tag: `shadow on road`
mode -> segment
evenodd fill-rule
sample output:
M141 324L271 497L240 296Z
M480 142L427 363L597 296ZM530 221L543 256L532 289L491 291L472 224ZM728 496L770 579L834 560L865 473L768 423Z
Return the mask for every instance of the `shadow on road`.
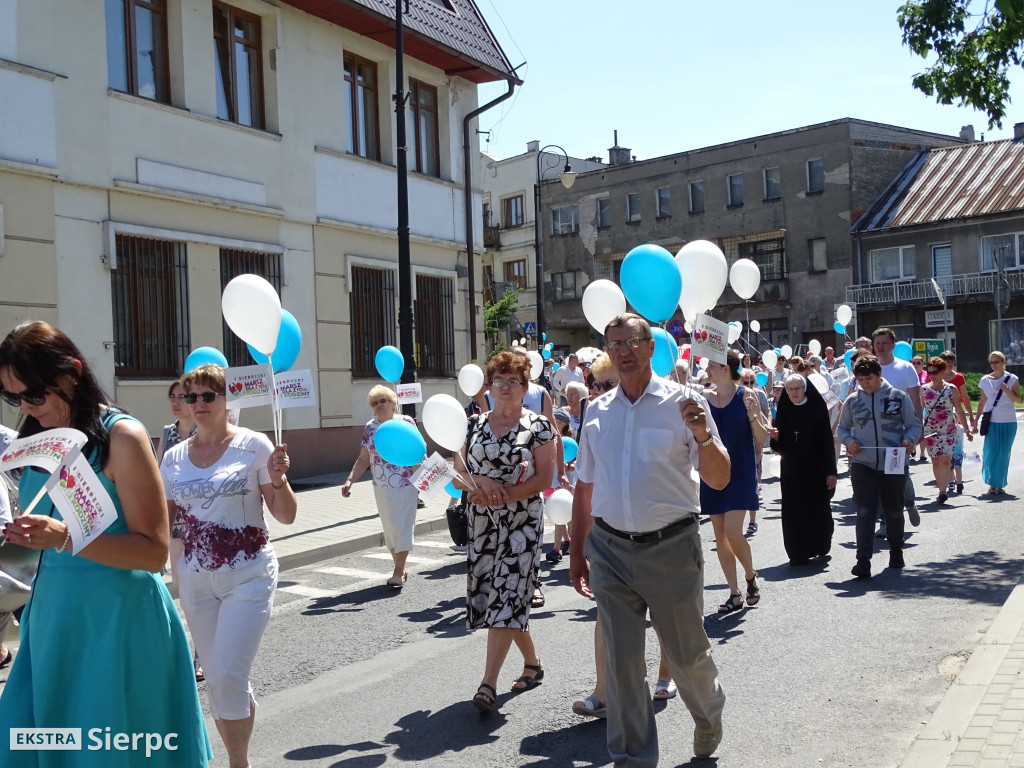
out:
M499 706L512 697L511 692L497 696L495 712L485 716L478 712L468 700L456 703L432 713L425 709L405 715L395 723L398 729L385 737L385 742L397 748L390 756L401 761L416 762L434 759L447 753L492 744L499 739L497 732L507 721Z
M524 761L519 763L520 768L562 767L570 764L577 768L592 768L609 764L609 754L607 749L606 726L604 719L586 720L572 727L551 731L546 731L524 738L521 743L520 754L527 758L536 758L529 762ZM571 754L571 761L566 757Z
M372 586L348 593L341 594L335 597L314 598L311 602L309 607L301 613L307 616L314 616L342 612L355 612L370 603L380 600L389 600L400 596L401 591L381 584L380 586ZM279 586L285 586L290 582L279 582Z
M361 742L345 745L326 744L303 747L284 753L285 760L306 761L330 758L350 751L362 753L383 749L385 745L374 742ZM382 764L386 759L386 755L380 754L371 755L361 754L334 764L334 766L350 768L371 768Z

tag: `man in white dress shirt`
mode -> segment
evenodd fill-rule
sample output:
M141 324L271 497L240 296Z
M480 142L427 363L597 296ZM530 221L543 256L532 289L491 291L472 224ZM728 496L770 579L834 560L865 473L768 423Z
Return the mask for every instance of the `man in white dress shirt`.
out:
M567 402L567 385L572 382L584 383L584 374L578 363L578 357L574 352L568 356L567 364L560 367L552 376L551 382L557 393L560 399L559 403L564 406Z
M592 401L583 424L577 466L578 477L573 506L570 577L579 594L596 597L607 659L607 744L615 766L651 768L658 763L658 741L652 699L645 675L645 634L648 609L659 636L661 648L682 699L694 719L694 755L708 758L721 742L724 696L703 624L703 557L697 519L700 510L698 476L717 490L729 482L730 462L700 391L652 375L651 363L654 347L650 326L642 317L627 313L614 318L605 330L606 349L620 376L619 386Z

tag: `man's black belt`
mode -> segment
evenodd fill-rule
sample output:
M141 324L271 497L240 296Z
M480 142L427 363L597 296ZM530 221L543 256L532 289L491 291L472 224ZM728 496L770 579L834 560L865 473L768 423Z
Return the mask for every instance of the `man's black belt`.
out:
M609 525L600 517L594 518L595 524L612 535L638 543L649 543L659 541L682 531L697 522L697 518L691 515L668 525L660 529L648 532L638 533L632 533L621 531Z

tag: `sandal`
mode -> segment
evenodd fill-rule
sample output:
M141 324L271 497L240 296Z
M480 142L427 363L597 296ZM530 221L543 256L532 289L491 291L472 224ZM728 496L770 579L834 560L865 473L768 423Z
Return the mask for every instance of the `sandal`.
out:
M671 678L665 679L658 678L653 696L654 700L668 700L676 697L677 693L677 686Z
M478 688L478 690L472 699L472 703L481 713L486 714L491 713L494 707L496 696L496 691L494 687L486 683L482 683Z
M531 608L539 608L545 606L545 598L540 588L537 588L534 593L530 601Z
M197 657L193 659L195 679L197 683L205 680L205 678L202 667Z
M754 606L760 601L760 592L759 587L756 582L756 572L754 577L750 579L746 579L747 585L746 604L749 606Z
M524 674L515 680L511 690L515 692L521 692L530 690L538 685L544 676L544 670L540 664L534 665L524 664ZM525 670L532 670L535 674L531 675L525 674Z
M606 705L599 700L596 696L592 695L584 700L574 702L572 706L572 711L576 714L586 717L607 718Z
M749 536L757 533L758 529L758 524L755 522L750 522L746 530L746 535Z
M386 580L386 585L391 587L395 589L402 589L404 586L408 578L409 572L405 571L399 580L394 577L392 577Z
M744 603L742 595L738 594L730 594L729 599L723 604L718 607L718 614L727 614L741 609L744 607Z

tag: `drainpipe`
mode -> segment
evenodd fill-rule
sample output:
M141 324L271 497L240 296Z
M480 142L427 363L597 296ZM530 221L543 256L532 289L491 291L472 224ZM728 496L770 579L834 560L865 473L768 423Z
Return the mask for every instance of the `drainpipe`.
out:
M470 130L470 121L479 115L511 97L518 82L508 79L508 92L466 115L463 120L464 180L465 222L468 268L470 358L476 361L478 354L477 344L475 284L473 214L472 203L472 172Z

